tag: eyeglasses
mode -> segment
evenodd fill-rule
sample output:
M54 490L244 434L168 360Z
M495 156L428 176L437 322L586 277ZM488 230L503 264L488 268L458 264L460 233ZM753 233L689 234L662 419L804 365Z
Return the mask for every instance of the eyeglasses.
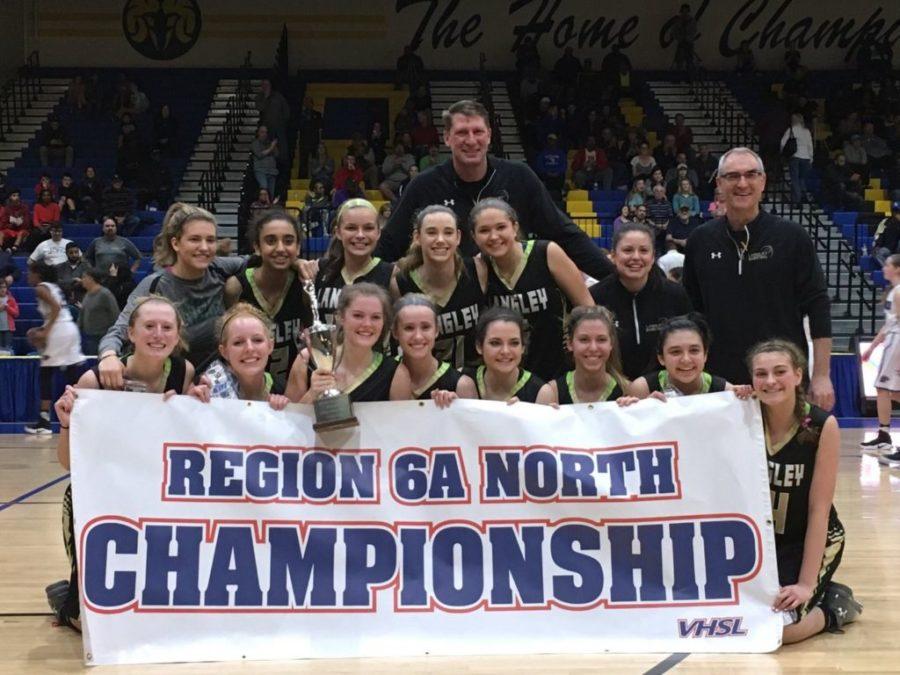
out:
M751 182L763 176L763 172L759 170L751 170L744 172L731 172L719 174L719 177L729 183L738 183L742 177L748 182Z

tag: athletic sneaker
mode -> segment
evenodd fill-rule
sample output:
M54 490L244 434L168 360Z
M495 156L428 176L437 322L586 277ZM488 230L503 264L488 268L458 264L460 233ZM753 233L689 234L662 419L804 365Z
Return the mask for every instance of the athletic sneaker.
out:
M893 467L900 466L900 451L895 450L894 452L885 454L878 458L879 463L883 465Z
M29 434L42 435L50 435L53 433L51 424L49 420L42 417L35 423L24 427L25 432Z
M822 602L823 608L834 618L834 624L831 628L832 631L841 629L846 625L855 621L863 611L863 606L853 596L852 590L848 586L835 582L828 582Z
M889 450L893 448L892 438L889 433L883 430L879 429L877 436L874 438L859 444L861 449L865 451L878 451Z

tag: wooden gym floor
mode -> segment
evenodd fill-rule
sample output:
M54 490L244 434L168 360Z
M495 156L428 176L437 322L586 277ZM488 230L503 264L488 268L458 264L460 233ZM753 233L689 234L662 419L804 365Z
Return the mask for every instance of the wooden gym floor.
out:
M835 579L850 585L865 607L863 617L842 635L823 635L768 655L687 655L681 654L490 657L223 663L100 668L103 673L224 672L360 673L594 673L603 670L618 673L704 672L708 673L815 672L838 670L854 672L887 672L900 670L900 643L897 639L900 609L900 470L880 466L874 456L862 455L856 446L865 432L859 429L844 429L836 504L847 533L847 548ZM69 673L88 669L83 666L80 637L70 630L53 626L44 595L44 586L69 575L60 532L61 499L68 479L56 460L55 438L0 435L0 662L0 673Z

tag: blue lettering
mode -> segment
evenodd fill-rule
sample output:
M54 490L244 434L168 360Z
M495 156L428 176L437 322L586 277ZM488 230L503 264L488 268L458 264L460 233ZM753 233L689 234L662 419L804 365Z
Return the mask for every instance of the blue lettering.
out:
M562 471L562 495L567 497L594 496L598 494L593 475L594 467L594 459L588 455L576 453L563 453L561 457Z
M599 561L583 552L586 551L600 551L600 533L596 528L577 524L569 524L558 528L551 537L550 546L551 557L557 566L572 573L568 575L554 575L552 580L553 588L553 596L562 602L572 605L588 605L597 601L603 591L604 573ZM576 544L579 550L575 550Z
M491 591L491 605L511 605L515 602L511 581L515 585L517 594L527 605L544 604L543 573L543 556L542 545L544 537L544 526L521 526L521 545L516 527L511 526L489 528L489 537L492 547L493 587Z
M428 602L424 576L425 560L426 530L420 529L403 528L400 533L400 540L403 553L402 557L403 561L400 594L400 606L405 607L426 607Z
M234 607L253 607L262 605L262 592L260 587L254 548L252 528L244 526L227 526L218 528L208 585L205 592L205 606L230 606L229 597L230 591L229 586L234 586Z
M610 496L615 497L628 495L628 490L625 481L625 471L634 471L634 454L631 452L620 452L618 453L603 454L597 457L597 467L599 472L608 474L610 479Z
M315 500L325 500L331 497L335 492L336 487L335 464L332 456L324 452L312 452L304 456L302 464L302 482L304 494L308 497Z
M673 480L672 454L672 448L667 447L652 449L643 449L636 452L638 462L640 478L640 491L641 495L665 494L671 494L676 492Z
M498 452L485 453L484 458L485 488L485 497L489 499L499 499L505 497L518 497L522 494L519 479L519 471L520 453L516 451L507 451L502 453Z
M432 580L434 596L445 606L459 608L475 605L481 598L484 588L483 549L481 537L479 533L467 527L451 526L439 530L434 537L432 547ZM460 587L456 586L457 567L459 568ZM459 554L460 565L457 565L457 550Z
M524 463L525 489L529 495L539 498L546 498L551 497L556 493L558 485L556 457L551 452L543 451L533 451L526 454Z
M277 456L268 451L256 451L248 454L246 460L246 492L253 497L263 499L275 497L278 493L279 473Z
M142 606L196 606L200 603L199 576L200 545L203 537L203 526L194 526L148 525L145 529L144 536L147 546L145 584L141 599ZM172 573L175 577L175 585L174 598L170 595L169 578ZM177 551L175 554L169 554L174 530Z
M359 456L354 454L339 454L338 459L341 470L341 481L340 498L345 499L352 499L355 493L361 499L373 499L375 492L375 456L371 454Z
M209 496L241 496L243 487L241 480L234 480L234 467L239 467L243 465L244 453L239 451L210 451L210 458L211 470L209 492Z
M206 459L204 453L198 450L176 449L169 449L168 453L169 467L169 474L167 484L167 494L174 496L187 495L204 495L204 482L202 474Z
M397 563L396 543L392 534L386 530L369 528L346 528L344 532L344 542L346 546L346 586L343 596L343 605L367 607L372 605L372 593L370 586L386 583L395 575ZM372 553L372 564L368 563L370 549Z
M439 452L432 455L432 481L428 493L429 499L464 499L466 495L466 489L464 485L459 464L459 456L454 452Z
M637 526L637 536L641 550L637 553L631 552L636 527L629 525L608 527L608 534L611 550L611 560L612 582L610 589L610 598L612 602L637 602L637 590L634 584L634 569L640 569L641 577L640 600L644 602L651 601L663 601L667 598L662 576L662 549L663 525L659 524Z
M704 541L704 554L706 573L705 595L707 600L732 598L731 578L747 574L753 570L757 562L756 539L749 523L737 520L721 520L700 523L701 535ZM728 557L726 544L731 541L734 556Z
M309 594L309 605L316 607L334 606L336 602L336 593L334 585L335 548L337 533L336 528L311 528L307 535L305 545L301 551L298 529L293 527L277 527L269 529L269 543L271 548L270 567L270 582L266 600L268 606L305 606ZM292 589L292 595L287 591L288 578ZM312 579L312 591L308 590Z
M694 561L694 542L695 524L691 522L670 524L669 535L672 541L673 553L673 574L674 578L673 591L673 600L699 600L699 589L696 582L696 573Z
M84 550L84 557L80 562L83 570L85 599L97 607L110 608L121 607L130 603L136 598L136 572L115 571L112 575L112 585L107 587L106 582L109 563L110 544L113 544L113 550L116 555L136 555L138 548L138 532L132 527L123 523L109 522L92 526L87 535Z

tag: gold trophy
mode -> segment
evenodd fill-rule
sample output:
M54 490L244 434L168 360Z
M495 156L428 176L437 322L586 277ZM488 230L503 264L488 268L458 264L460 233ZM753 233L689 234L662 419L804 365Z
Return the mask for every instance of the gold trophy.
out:
M305 280L302 287L310 300L313 323L309 330L309 339L308 348L311 361L315 368L329 370L334 373L340 361L340 355L337 342L338 327L320 321L314 283L310 280ZM330 431L359 425L358 421L353 414L351 402L348 395L335 388L324 391L314 403L314 410L316 421L313 425L315 431Z

